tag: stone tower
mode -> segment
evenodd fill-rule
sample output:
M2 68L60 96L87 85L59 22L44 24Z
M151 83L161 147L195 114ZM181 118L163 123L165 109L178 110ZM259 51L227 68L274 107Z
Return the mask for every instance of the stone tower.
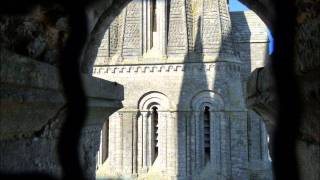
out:
M250 28L236 22L232 28L227 0L171 0L169 4L168 0L133 0L113 22L106 32L100 46L93 72L94 76L121 83L125 86L124 106L121 110L111 116L101 135L101 147L98 153L98 175L119 176L136 178L167 179L260 179L268 177L271 179L265 129L258 116L247 110L244 103L244 84L252 66L251 62L256 62L255 55L251 56L241 54L244 50L262 55L267 42L265 28L262 32L264 47L256 46L250 37L245 41L241 41L241 37L249 35L233 33L234 29L240 28L239 31ZM234 17L241 22L252 22L252 18L242 14ZM262 58L258 61L263 62L263 56L256 55ZM261 23L255 16L254 21Z

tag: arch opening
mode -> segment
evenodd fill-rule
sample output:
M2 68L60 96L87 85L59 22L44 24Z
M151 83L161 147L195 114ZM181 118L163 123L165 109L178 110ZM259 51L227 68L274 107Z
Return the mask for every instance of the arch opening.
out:
M154 155L152 161L153 164L154 162L158 156L158 149L159 151L158 144L158 131L159 127L158 126L158 107L154 106L152 108L152 119L151 119L153 122L153 147Z
M211 137L210 130L210 107L206 106L205 107L203 113L204 132L204 148L205 164L210 161L211 155L211 150L210 135Z

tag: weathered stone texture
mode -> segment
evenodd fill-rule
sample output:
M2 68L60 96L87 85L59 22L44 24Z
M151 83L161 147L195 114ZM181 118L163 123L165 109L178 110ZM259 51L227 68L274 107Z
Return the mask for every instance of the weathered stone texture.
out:
M292 135L291 137L295 137L295 152L297 157L297 161L300 179L319 179L320 175L320 158L319 154L320 142L319 134L320 130L319 115L320 117L319 104L319 91L320 87L319 80L319 36L320 32L319 27L319 1L295 1L295 7L297 11L296 17L288 17L293 19L296 23L294 28L293 54L292 59L286 59L287 62L294 62L287 72L292 72L289 77L287 73L285 78L293 78L289 80L281 81L279 74L275 69L282 67L278 64L271 65L267 64L264 68L260 68L256 70L250 75L248 83L247 100L248 107L263 116L267 127L268 133L272 135L276 126L279 122L280 107L279 103L281 99L282 104L293 104L291 98L296 99L297 112L294 112L300 117L295 117L300 123L297 132L297 136ZM272 5L268 8L262 7L269 4L269 1L261 0L252 7L257 11L261 11L261 16L270 27L275 20ZM291 86L288 90L292 91L296 90L295 96L290 97L290 102L278 96L281 89L285 89L280 82L285 82ZM294 134L296 130L288 129L290 133ZM288 49L283 52L277 55L288 53ZM281 129L281 134L287 130ZM277 77L277 81L275 81L274 77ZM288 122L295 121L290 119ZM281 146L276 145L278 149ZM274 138L271 135L271 140ZM293 83L294 80L297 84ZM281 32L284 34L287 32Z
M0 171L6 173L26 173L39 172L50 175L53 177L62 178L62 172L61 165L58 159L58 148L57 144L59 140L61 128L65 121L68 106L64 97L62 87L57 68L46 63L40 62L1 48L0 53L1 72L0 84L0 106ZM82 133L80 140L80 160L85 170L83 173L87 179L94 179L96 161L95 157L99 147L99 140L101 128L103 123L110 114L121 107L121 101L123 98L123 86L96 78L83 75L85 90L88 100L88 115Z
M67 39L69 30L68 17L65 10L62 6L57 4L54 4L49 6L41 5L36 7L26 14L13 16L3 15L0 19L0 47L8 49L17 53L24 56L32 58L36 60L48 63L54 65L58 65L58 58L60 57L62 48L63 48Z
M122 13L121 17L130 10L135 12L132 18L139 17L135 23L143 23L140 27L134 26L138 32L142 31L143 39L142 46L137 46L143 54L137 54L134 47L129 50L124 47L131 45L140 34L132 38L130 34L119 33L117 39L124 39L123 46L118 46L118 50L109 61L102 63L96 63L93 69L93 75L100 78L118 82L124 85L124 108L110 116L109 147L109 155L105 162L98 167L98 174L120 177L167 179L210 179L214 177L218 179L248 179L253 176L257 179L272 179L266 144L267 135L259 117L246 109L244 99L245 88L244 84L249 73L257 67L263 66L263 62L268 44L266 29L264 25L253 12L239 13L231 13L231 22L226 2L222 0L210 1L184 1L176 0L171 2L166 12L161 12L158 16L165 16L169 14L168 20L157 21L157 26L162 26L168 23L167 29L159 32L164 39L168 38L168 42L164 41L158 42L159 48L164 46L166 50L165 56L154 49L148 47L152 40L148 34L150 30L148 16L152 16L149 11L143 11L141 20L141 10L137 0L131 3ZM203 110L205 106L210 107L210 161L206 162L204 135ZM158 107L158 118L157 135L158 155L155 160L153 119L152 121L152 107ZM117 27L125 32L129 25L133 22L122 21ZM157 8L161 9L165 5L157 2Z

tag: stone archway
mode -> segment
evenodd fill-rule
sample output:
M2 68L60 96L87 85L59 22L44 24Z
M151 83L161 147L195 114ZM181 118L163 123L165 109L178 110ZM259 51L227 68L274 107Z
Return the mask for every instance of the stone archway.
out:
M309 78L312 77L319 77L318 72L319 68L318 57L316 53L311 53L318 50L319 48L317 43L319 42L318 36L319 32L313 24L318 23L315 19L319 16L313 10L309 12L303 10L299 12L299 29L297 36L299 37L297 41L290 43L285 39L281 39L281 36L287 39L286 28L282 31L274 31L276 39L279 38L275 44L279 43L278 48L284 48L283 52L284 56L278 55L275 57L280 61L287 58L297 60L297 65L294 69L298 70L295 75L299 75L300 83L301 83L299 87L304 87L303 92L298 96L306 97L303 101L305 109L304 114L308 114L308 116L303 116L304 126L299 130L303 133L298 138L305 147L306 142L311 143L315 151L308 152L309 148L302 148L301 157L302 161L307 154L316 154L319 146L319 138L317 137L319 130L319 122L317 121L319 116L319 109L317 91L319 88L319 78ZM282 11L287 14L287 11L284 11L287 2L282 2L283 8L274 10L274 5L271 5L270 0L261 0L257 1L243 0L241 1L245 3L259 15L265 21L269 28L273 27L273 15L275 11ZM100 30L107 27L109 23L104 27L102 22L105 18L101 15L100 21L96 24L95 31L92 31L91 40L90 39L87 51L89 55L84 56L90 58L83 58L85 59L92 59L90 54L94 52L95 43L100 40L98 37ZM302 172L307 172L313 177L319 177L319 161L312 164L308 162L303 162L308 165L300 168ZM104 12L105 17L112 16L111 10L114 9L114 13L120 12L125 3L129 2L129 0L123 0L117 5L110 3L110 1ZM311 3L312 7L319 7L318 2L316 1L301 1L295 6L304 7L299 5L306 5ZM296 51L285 51L288 45L280 43L296 44ZM284 65L286 64L279 64L279 69L283 71L290 67ZM90 69L89 63L83 62L83 69ZM307 159L313 160L320 159L320 158L307 157ZM311 167L315 170L310 173L309 169L303 169ZM284 80L292 80L292 78L284 77ZM73 72L77 72L76 70L78 67L73 67ZM308 44L312 44L312 48L308 48ZM50 70L48 70L43 74L49 74ZM310 127L317 127L315 128L309 128L311 124L316 124ZM291 33L288 40L293 37ZM296 54L293 56L288 56L288 54ZM291 90L289 85L287 93ZM286 6L292 7L290 3ZM306 12L309 16L304 16ZM94 50L89 50L92 46ZM1 61L1 65L6 63ZM20 66L22 67L26 66L25 64ZM84 72L89 72L88 70L84 70ZM277 78L282 79L281 77L277 76ZM284 88L284 92L286 92L286 88ZM287 73L283 72L281 73L285 74ZM293 87L295 90L297 87ZM273 91L271 94L275 94Z

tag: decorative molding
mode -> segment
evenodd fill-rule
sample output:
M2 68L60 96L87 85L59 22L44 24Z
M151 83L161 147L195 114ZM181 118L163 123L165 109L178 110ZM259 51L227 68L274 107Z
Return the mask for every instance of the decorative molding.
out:
M93 75L108 74L128 74L147 73L178 72L188 72L191 74L205 71L206 72L213 72L222 71L236 73L241 71L241 64L237 63L226 63L220 62L218 63L199 63L177 64L158 64L136 65L127 65L105 66L94 66L93 71Z
M147 93L146 93L140 98L138 102L138 106L137 108L142 111L150 111L150 108L154 105L158 106L159 110L158 108L159 111L164 111L169 109L170 107L170 105L168 97L164 94L160 92L152 91Z
M190 104L191 106L190 108L195 111L198 111L204 108L202 107L205 105L211 107L211 110L224 110L225 103L224 102L223 98L218 94L213 91L203 91L201 92L200 92L193 97Z

